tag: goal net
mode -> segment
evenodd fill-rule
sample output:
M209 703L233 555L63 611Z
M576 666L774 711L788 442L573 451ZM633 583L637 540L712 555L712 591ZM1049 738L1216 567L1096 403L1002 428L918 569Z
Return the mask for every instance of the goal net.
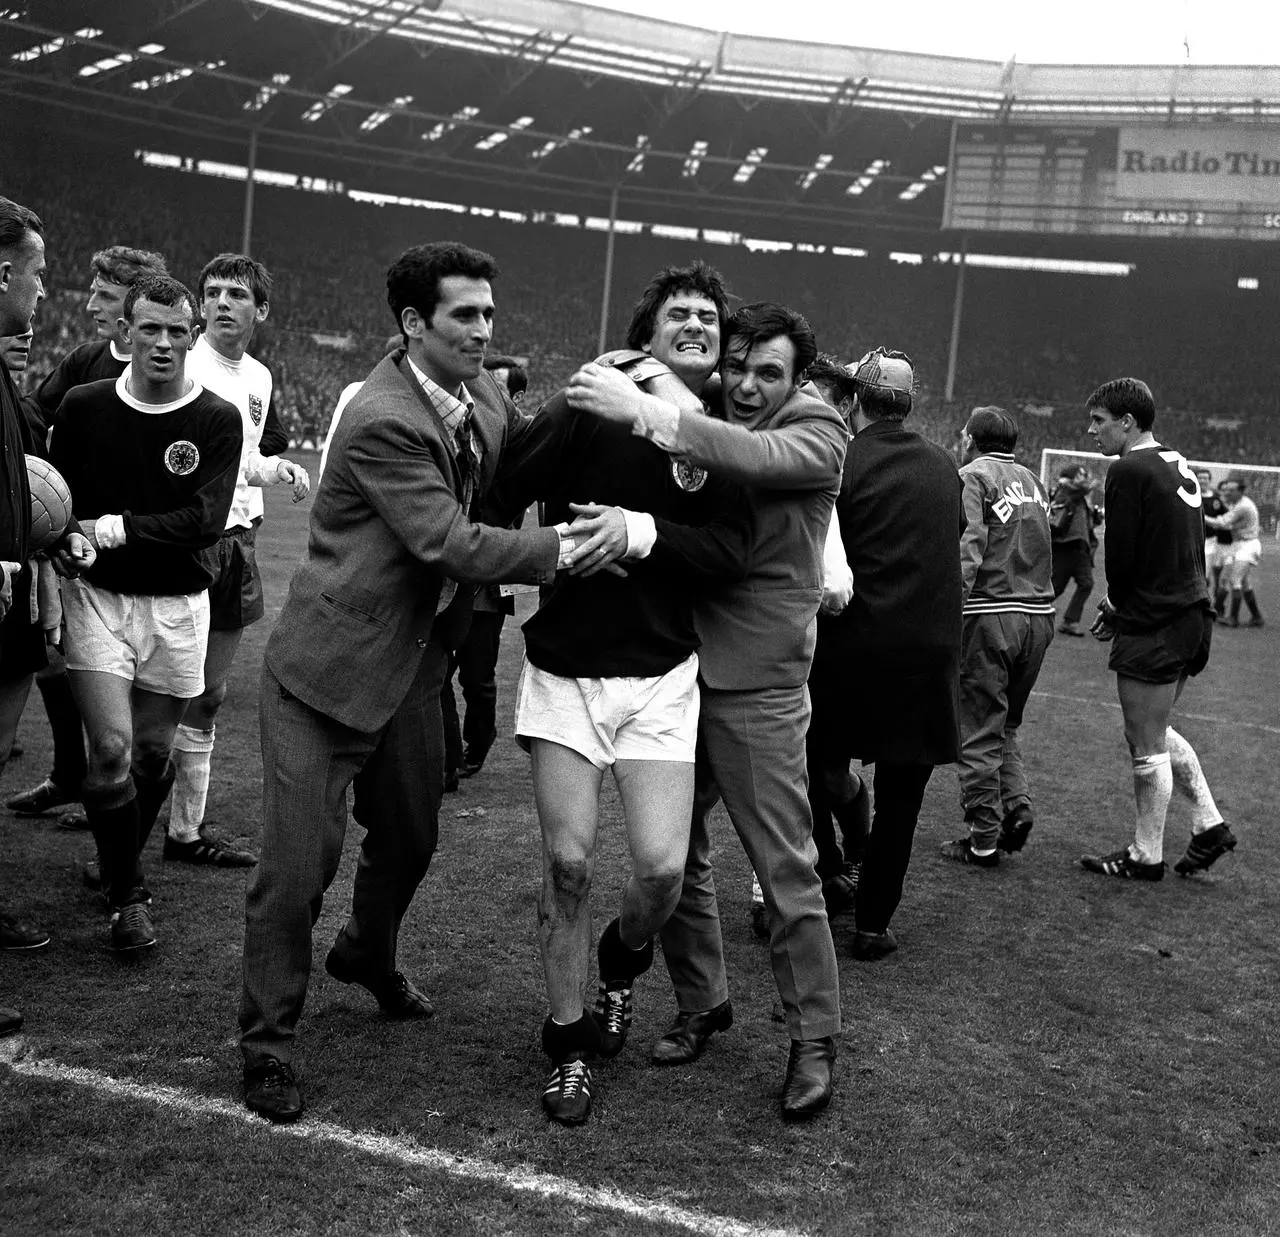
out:
M1192 470L1208 469L1211 475L1211 484L1215 487L1225 480L1243 480L1247 487L1246 492L1258 507L1263 537L1276 535L1280 520L1280 467L1196 460L1188 460ZM1085 465L1094 484L1093 499L1101 504L1106 473L1113 458L1094 452L1083 452L1046 448L1041 453L1040 478L1048 493L1052 493L1064 468Z

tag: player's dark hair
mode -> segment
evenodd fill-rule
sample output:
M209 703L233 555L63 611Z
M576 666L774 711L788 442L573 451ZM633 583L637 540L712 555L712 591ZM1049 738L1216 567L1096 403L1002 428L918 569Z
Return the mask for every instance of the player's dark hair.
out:
M402 325L402 311L411 307L417 310L429 327L440 299L439 284L443 278L456 275L492 281L498 277L499 270L496 260L489 254L458 242L444 241L415 246L402 253L389 268L386 281L388 301L398 326Z
M272 279L266 267L260 262L244 254L225 252L217 255L202 268L197 280L197 294L203 302L205 283L209 278L230 279L243 283L251 292L256 308L269 303L273 285Z
M1135 378L1119 378L1102 384L1091 394L1086 403L1086 408L1101 408L1117 419L1127 415L1131 415L1140 430L1147 431L1151 429L1155 419L1156 409L1153 395L1146 383Z
M657 324L657 315L664 302L671 296L682 293L692 293L704 296L715 306L722 330L721 344L727 336L724 326L729 315L728 294L723 277L717 269L700 259L686 266L666 266L651 279L634 306L626 337L627 346L634 349L642 349L650 344Z
M508 393L512 398L528 389L529 381L527 372L519 359L507 355L499 354L486 357L483 366L486 370L492 371L500 369L506 369L506 385Z
M723 338L724 351L727 356L731 345L735 352L745 354L758 345L783 335L792 341L796 354L792 378L794 383L810 368L817 355L817 345L813 330L807 319L796 311L780 303L760 301L741 306L735 311L724 325Z
M92 275L100 276L105 281L129 288L139 279L147 276L168 274L165 258L158 253L115 244L95 252L90 260L90 270Z
M1228 480L1228 483L1237 487L1242 494L1247 490L1247 484L1245 479L1233 477Z
M1076 477L1087 470L1086 466L1082 464L1077 463L1075 464L1067 464L1062 467L1058 475L1060 480L1068 480Z
M44 238L44 228L39 216L28 208L0 195L0 250L10 250L23 246L26 242L28 232L33 232Z
M983 406L974 409L965 425L965 430L972 438L979 452L1012 452L1016 446L1019 432L1016 420L1009 412L998 406Z
M804 376L806 381L831 389L840 400L854 398L853 381L852 376L847 367L832 354L820 352L810 364Z
M168 275L154 275L144 277L131 285L125 297L122 311L123 317L132 323L134 309L138 301L145 299L153 303L170 307L178 307L184 303L189 306L193 320L198 316L198 308L194 295L184 284Z

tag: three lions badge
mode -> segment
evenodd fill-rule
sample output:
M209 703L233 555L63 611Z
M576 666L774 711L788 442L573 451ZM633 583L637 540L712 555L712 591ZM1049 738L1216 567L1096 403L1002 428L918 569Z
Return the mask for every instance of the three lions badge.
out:
M263 404L261 398L255 394L250 394L248 399L249 405L249 411L252 422L255 427L261 423L263 415Z

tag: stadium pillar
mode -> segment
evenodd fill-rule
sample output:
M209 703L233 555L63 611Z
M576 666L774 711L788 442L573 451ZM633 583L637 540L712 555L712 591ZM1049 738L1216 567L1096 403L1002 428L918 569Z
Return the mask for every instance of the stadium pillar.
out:
M619 192L616 184L611 191L609 225L606 240L606 250L598 340L597 355L602 354L608 350L608 323L613 272L615 235L618 209Z
M241 252L246 255L251 255L251 246L253 219L255 179L258 138L258 129L256 125L250 132L243 214Z
M953 401L958 358L959 340L962 318L967 249L967 235L961 237L956 286L954 298L944 401L949 404Z

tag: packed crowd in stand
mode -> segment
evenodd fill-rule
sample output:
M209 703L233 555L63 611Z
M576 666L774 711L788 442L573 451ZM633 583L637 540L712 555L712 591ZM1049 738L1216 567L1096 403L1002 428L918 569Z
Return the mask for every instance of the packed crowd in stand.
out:
M823 343L844 356L879 338L899 340L913 357L919 376L918 429L951 450L969 411L975 404L998 403L1021 413L1020 455L1035 465L1042 447L1088 449L1080 400L1104 361L1130 372L1159 375L1163 425L1190 458L1280 465L1280 374L1252 293L1201 286L1213 272L1196 271L1160 297L1168 271L1140 269L1127 279L968 269L954 399L944 399L956 267L945 264L904 265L879 255L857 260L796 253L759 254L737 247L713 250L732 292L748 300L762 287L808 315ZM605 241L600 232L494 220L404 207L372 207L340 197L258 187L253 249L278 274L271 317L252 346L277 376L277 412L296 444L321 440L340 391L379 358L386 333L379 275L396 253L423 236L452 235L502 256L503 301L495 340L503 350L529 360L531 407L557 390L596 344ZM171 269L189 279L212 249L239 249L243 187L239 182L141 167L126 147L112 164L100 147L84 150L103 191L89 210L77 194L84 171L70 159L27 183L18 175L11 193L68 222L66 241L51 258L51 296L43 309L30 372L37 376L83 334L77 299L95 236L120 235L168 255ZM625 326L625 290L661 261L683 261L707 246L621 235L617 241L611 339ZM1223 358L1207 383L1205 357ZM1158 319L1150 315L1153 291L1162 305ZM1199 342L1190 354L1177 341L1192 337ZM183 226L198 214L201 229Z

